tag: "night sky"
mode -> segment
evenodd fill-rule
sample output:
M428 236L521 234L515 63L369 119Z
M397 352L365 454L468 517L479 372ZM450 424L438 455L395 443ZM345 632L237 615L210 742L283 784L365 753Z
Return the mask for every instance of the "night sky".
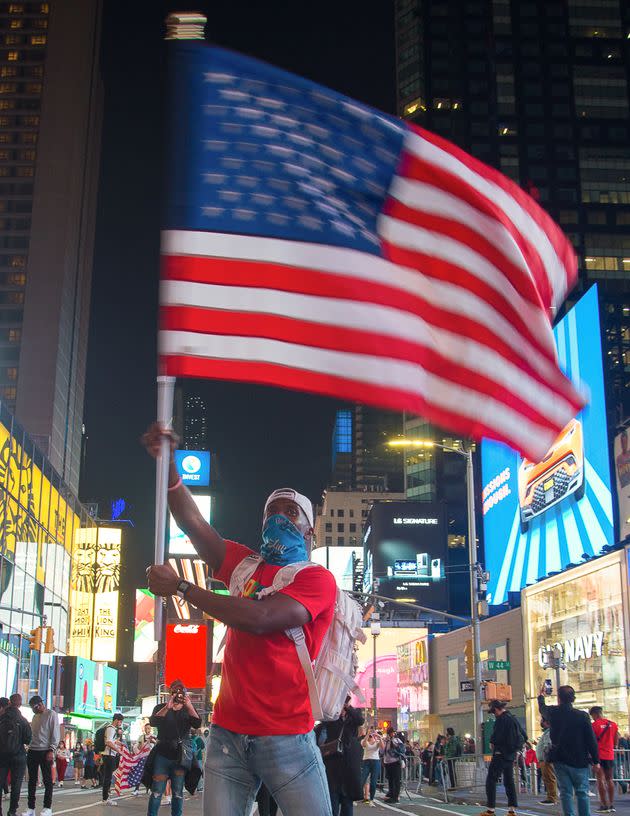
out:
M265 60L391 113L395 104L393 6L388 0L322 1L313 4L252 0L246 2L177 4L150 0L105 0L102 43L102 75L104 87L104 113L85 415L88 438L81 488L81 500L98 500L105 518L112 498L125 497L136 528L126 536L126 589L143 585L144 568L152 561L155 466L139 445L139 437L155 415L156 340L162 146L163 21L168 11L188 9L202 11L208 17L207 38L218 44ZM223 492L219 500L216 526L226 536L257 545L263 500L274 487L292 485L317 500L329 476L332 427L336 401L275 389L211 381L199 384L197 391L209 401L209 445L220 457Z

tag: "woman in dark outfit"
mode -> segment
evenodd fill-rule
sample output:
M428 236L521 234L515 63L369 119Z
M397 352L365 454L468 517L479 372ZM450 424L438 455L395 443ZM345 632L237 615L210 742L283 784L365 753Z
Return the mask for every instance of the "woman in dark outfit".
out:
M182 682L175 679L171 684L169 691L170 696L166 704L158 704L154 709L149 721L151 726L157 729L157 740L152 770L152 782L148 808L148 816L158 816L159 809L168 779L172 787L171 816L182 816L183 806L183 790L186 772L190 769L190 765L194 752L190 734L191 728L198 729L201 725L201 721Z
M354 800L362 799L361 777L363 750L358 738L358 728L365 722L362 712L349 705L350 697L349 695L338 720L320 723L315 729L318 746L339 742L342 752L335 752L323 757L330 794L333 816L352 816Z

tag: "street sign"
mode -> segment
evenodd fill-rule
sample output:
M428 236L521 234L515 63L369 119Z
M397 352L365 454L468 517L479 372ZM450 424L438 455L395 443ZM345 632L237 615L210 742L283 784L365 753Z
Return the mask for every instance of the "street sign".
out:
M510 661L504 660L487 660L487 669L490 671L509 670L511 667Z
M470 692L474 692L474 680L465 680L460 682L460 693Z

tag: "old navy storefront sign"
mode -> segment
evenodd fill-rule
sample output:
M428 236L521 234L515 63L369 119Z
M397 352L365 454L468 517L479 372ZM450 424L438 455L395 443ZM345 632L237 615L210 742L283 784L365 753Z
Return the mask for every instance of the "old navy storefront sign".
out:
M181 477L184 484L192 486L209 486L210 482L210 453L206 451L175 450L175 461L178 472Z
M549 644L542 646L538 649L538 663L542 668L546 668L549 664L549 657L553 656L554 649L558 649L562 655L561 659L565 663L573 663L583 660L588 660L594 657L601 657L603 652L604 632L598 631L571 638L554 644Z

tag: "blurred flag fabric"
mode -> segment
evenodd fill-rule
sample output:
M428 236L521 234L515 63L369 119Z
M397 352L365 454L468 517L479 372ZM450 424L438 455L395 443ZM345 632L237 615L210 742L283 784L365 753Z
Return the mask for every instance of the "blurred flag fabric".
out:
M152 745L146 742L136 754L131 753L129 749L125 746L120 753L119 765L114 774L114 785L117 796L133 790L140 785L146 760L151 750Z
M558 368L551 319L577 278L577 264L571 244L547 213L518 185L438 136L269 65L199 42L172 42L166 222L161 237L162 271L159 349L162 374L243 381L297 389L416 414L463 435L491 437L508 443L535 461L542 458L561 429L583 407L584 399Z

